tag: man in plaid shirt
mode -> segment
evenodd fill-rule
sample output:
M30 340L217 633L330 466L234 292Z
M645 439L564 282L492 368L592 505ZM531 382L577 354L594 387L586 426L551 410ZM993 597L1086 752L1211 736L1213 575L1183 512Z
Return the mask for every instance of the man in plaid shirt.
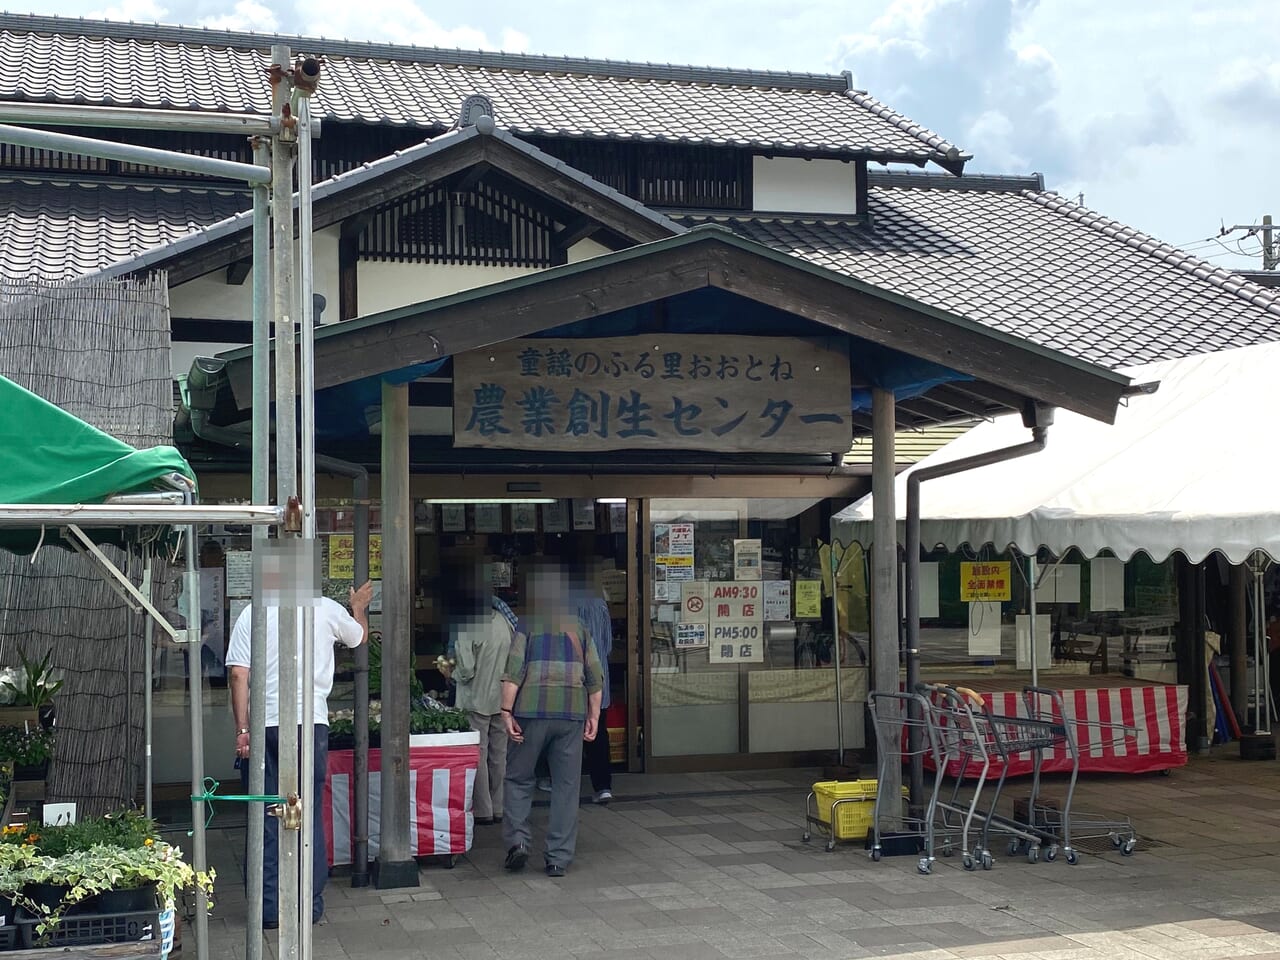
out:
M539 758L545 756L551 774L552 788L544 867L549 877L563 877L573 858L576 841L583 743L596 738L602 693L602 669L595 645L583 627L572 603L565 573L549 566L535 567L530 578L530 608L538 613L519 622L502 683L502 714L507 727L509 743L505 785L503 833L507 849L506 868L514 872L523 869L528 860L532 835L529 822Z

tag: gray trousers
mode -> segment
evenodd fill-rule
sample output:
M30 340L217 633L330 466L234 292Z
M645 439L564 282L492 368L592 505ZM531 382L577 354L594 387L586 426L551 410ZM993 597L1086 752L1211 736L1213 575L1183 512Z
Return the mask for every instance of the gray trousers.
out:
M473 802L473 814L475 818L487 820L503 817L503 803L504 783L507 760L507 733L502 713L488 715L472 712L470 716L473 729L479 733L479 761L474 785Z
M536 770L539 758L545 756L550 771L552 786L545 858L547 864L566 867L572 864L577 836L584 724L582 720L518 719L524 738L523 743L509 742L506 772L503 836L506 847L531 846L532 833L529 821L535 788Z

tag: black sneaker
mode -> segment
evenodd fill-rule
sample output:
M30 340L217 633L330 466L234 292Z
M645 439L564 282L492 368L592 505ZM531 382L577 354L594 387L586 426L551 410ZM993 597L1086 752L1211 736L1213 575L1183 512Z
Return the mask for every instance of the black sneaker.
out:
M505 867L508 871L515 872L523 870L527 863L529 856L528 848L522 845L517 845L510 848L507 852L505 863Z
M546 875L550 878L562 878L566 876L566 871L565 867L561 865L548 863L545 868Z

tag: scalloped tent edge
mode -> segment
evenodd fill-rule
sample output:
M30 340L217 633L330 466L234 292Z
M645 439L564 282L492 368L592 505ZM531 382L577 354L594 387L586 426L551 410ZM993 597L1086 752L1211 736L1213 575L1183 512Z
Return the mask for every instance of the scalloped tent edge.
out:
M1218 551L1234 564L1245 563L1258 552L1272 561L1280 557L1280 499L1274 488L1280 473L1280 446L1260 435L1256 419L1259 412L1280 409L1280 342L1160 362L1123 371L1136 383L1160 383L1155 394L1132 397L1110 427L1060 409L1043 453L928 482L921 485L921 543L956 550L966 545L1008 545L1029 556L1041 547L1060 557L1073 547L1089 558L1106 549L1125 561L1140 552L1161 560L1179 552L1195 563ZM1028 433L1017 417L1001 417L978 426L911 468L922 469L1027 440ZM872 536L870 495L837 514L831 522L831 539L869 546ZM907 470L896 479L900 543L904 538Z

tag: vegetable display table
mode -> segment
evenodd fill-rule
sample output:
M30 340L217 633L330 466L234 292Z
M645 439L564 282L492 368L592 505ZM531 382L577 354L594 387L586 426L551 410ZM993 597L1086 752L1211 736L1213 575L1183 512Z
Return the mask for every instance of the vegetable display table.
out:
M462 733L411 735L409 755L411 812L410 837L414 857L442 856L450 858L469 851L473 842L474 824L472 805L474 782L479 760L479 733L472 731ZM354 798L353 784L354 752L350 750L330 750L323 805L330 866L351 863ZM369 749L369 860L378 856L380 832L381 749Z

